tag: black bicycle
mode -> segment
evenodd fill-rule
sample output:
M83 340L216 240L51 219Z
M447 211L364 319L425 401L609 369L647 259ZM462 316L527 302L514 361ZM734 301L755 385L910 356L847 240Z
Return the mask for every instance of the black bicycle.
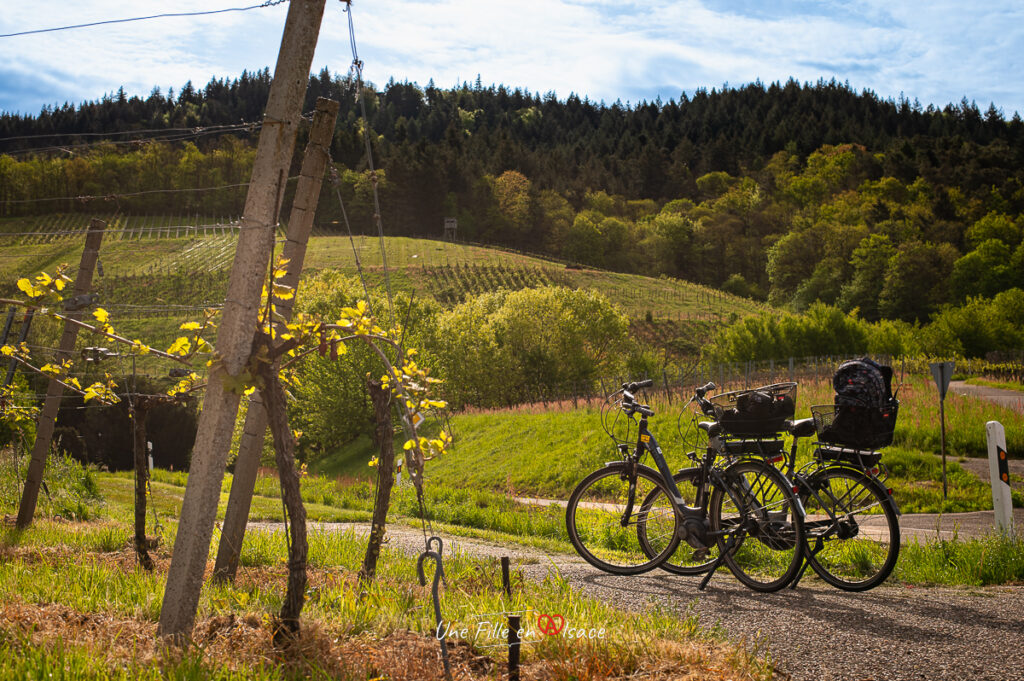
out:
M795 482L806 514L804 519L805 563L794 577L791 587L796 587L808 566L831 586L848 591L865 591L883 583L895 567L900 549L899 509L890 489L884 484L886 475L879 449L891 443L899 403L894 400L884 408L862 407L859 415L865 423L853 440L833 437L833 422L839 409L830 405L812 408L813 417L791 422L788 429L793 437L792 447L785 463L786 476ZM799 439L817 436L811 461L797 470L797 451ZM855 446L848 446L837 439L855 442Z
M723 562L744 585L759 591L775 591L792 582L803 562L803 510L791 484L777 468L762 460L728 456L719 446L708 447L695 468L681 471L685 496L647 423L655 411L635 399L635 391L653 384L651 380L626 384L609 396L602 411L602 424L616 442L620 458L589 474L573 491L567 504L566 521L570 540L582 558L603 571L623 575L638 574L662 565L680 550L692 565L675 565L675 570L684 574L706 573L698 588L703 589ZM724 432L719 421L702 421L697 425L713 441ZM704 395L716 387L711 383L696 390L694 399L712 414L716 411ZM616 436L619 417L624 418L625 436ZM643 464L647 455L653 459L656 469Z

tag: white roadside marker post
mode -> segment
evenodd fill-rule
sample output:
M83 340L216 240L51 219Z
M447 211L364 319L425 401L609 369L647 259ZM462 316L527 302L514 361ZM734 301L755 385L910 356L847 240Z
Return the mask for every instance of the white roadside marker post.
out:
M996 421L989 421L986 425L993 503L995 514L995 526L998 531L1009 533L1013 533L1013 519L1011 490L1009 482L1009 469L1006 448L1005 431L1003 425Z

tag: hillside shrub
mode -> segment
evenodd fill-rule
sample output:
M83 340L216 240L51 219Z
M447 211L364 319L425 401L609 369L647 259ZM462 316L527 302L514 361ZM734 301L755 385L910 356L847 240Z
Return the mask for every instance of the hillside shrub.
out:
M589 387L599 376L613 375L624 371L629 321L597 292L556 287L514 291L499 291L478 296L441 315L438 321L436 354L446 383L444 391L452 405L499 406Z

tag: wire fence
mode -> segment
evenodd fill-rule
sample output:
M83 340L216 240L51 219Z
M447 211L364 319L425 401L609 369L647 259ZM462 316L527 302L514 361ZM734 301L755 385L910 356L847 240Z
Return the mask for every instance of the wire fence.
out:
M862 358L867 355L836 356L828 355L763 361L716 363L696 360L685 362L681 368L665 369L646 376L605 376L585 380L504 387L500 389L463 387L455 388L452 402L454 411L483 409L547 408L553 405L570 405L574 407L603 402L605 398L628 382L650 379L654 384L646 389L647 395L658 395L670 402L690 400L696 387L712 382L716 385L716 393L749 389L781 382L815 382L831 380L837 368L845 361ZM957 375L976 376L1014 383L1024 383L1024 357L994 360L984 359L957 359L956 364ZM929 358L869 356L880 364L891 366L894 371L894 385L909 376L930 376Z

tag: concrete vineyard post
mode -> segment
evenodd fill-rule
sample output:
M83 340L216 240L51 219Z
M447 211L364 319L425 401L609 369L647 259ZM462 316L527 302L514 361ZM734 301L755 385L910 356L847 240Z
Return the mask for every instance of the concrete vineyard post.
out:
M63 395L63 387L57 379L50 379L45 401L37 421L37 431L17 519L17 529L24 529L30 525L34 515L40 487L60 405ZM89 293L106 223L94 218L90 223L71 298L73 300ZM79 327L71 322L65 322L64 329L55 357L57 362L69 358L74 349ZM73 320L81 320L82 309L67 312L67 317Z
M255 158L216 345L219 360L211 367L200 419L161 611L158 634L182 642L191 633L199 601L219 498L240 398L239 391L230 388L231 379L240 375L251 355L262 289L274 243L277 213L292 157L305 94L326 0L291 0Z
M287 240L281 256L289 261L286 267L287 273L281 283L297 289L328 158L327 150L332 141L339 103L321 97L317 103L310 136L307 146L288 223ZM214 573L216 579L233 581L236 573L268 423L266 411L260 391L256 391L251 397L237 456L229 498L221 533ZM279 301L278 310L285 319L290 319L294 299Z

